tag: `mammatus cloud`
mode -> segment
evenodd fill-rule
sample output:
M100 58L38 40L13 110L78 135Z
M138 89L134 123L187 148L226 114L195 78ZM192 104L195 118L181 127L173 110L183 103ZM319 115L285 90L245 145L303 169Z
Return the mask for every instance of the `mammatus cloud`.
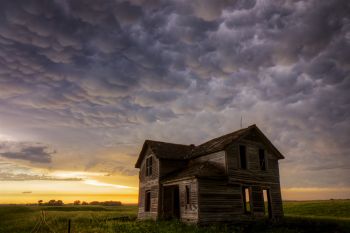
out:
M50 163L52 158L52 155L56 153L56 151L51 149L46 145L40 144L42 143L19 142L0 142L0 156L10 159L16 159L28 161L34 163Z
M306 186L349 185L347 178L349 172L350 104L350 67L350 6L347 0L317 1L245 1L241 0L223 1L108 1L21 1L16 0L0 3L0 120L5 123L2 127L11 132L24 132L71 149L70 159L75 158L88 169L98 169L132 175L133 159L117 164L121 153L102 158L107 161L113 161L113 166L100 161L99 148L110 148L136 157L144 139L149 138L185 143L200 143L211 138L238 129L241 115L244 119L244 124L257 123L288 158L282 162L282 181L287 186ZM52 153L47 152L45 147L28 148L14 152L1 152L2 157L24 159L44 163L50 162ZM329 172L333 175L321 181L317 178Z

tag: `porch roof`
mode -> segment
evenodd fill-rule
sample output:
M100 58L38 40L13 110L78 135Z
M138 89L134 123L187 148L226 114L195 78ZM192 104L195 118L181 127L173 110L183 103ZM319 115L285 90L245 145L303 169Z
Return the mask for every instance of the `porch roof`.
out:
M187 179L192 177L201 178L216 178L214 179L222 178L226 178L227 176L222 169L221 169L214 164L208 161L206 161L208 162L191 164L183 169L178 170L167 175L161 179L161 182L169 182L178 180Z

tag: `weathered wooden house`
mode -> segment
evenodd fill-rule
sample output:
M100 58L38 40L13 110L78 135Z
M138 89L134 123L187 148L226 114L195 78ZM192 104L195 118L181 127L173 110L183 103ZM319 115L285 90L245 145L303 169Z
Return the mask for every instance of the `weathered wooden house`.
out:
M140 169L139 176L139 202L138 219L157 219L178 218L182 221L203 224L218 222L247 221L265 217L278 218L283 216L278 161L284 157L255 124L248 127L226 135L216 138L197 146L193 145L185 145L146 140L140 153L135 167Z

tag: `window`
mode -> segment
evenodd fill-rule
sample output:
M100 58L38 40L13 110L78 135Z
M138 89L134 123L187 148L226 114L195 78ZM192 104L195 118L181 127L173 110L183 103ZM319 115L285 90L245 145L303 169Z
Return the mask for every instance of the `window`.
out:
M190 203L190 186L188 185L185 186L185 190L186 194L185 192L186 198L186 205L189 205Z
M151 202L151 193L148 189L148 191L146 191L145 196L145 212L150 212Z
M151 176L152 174L152 157L150 157L146 159L146 176Z
M262 170L266 170L266 162L265 153L264 149L259 149L259 159L260 169Z
M239 147L240 163L240 168L243 169L247 169L247 165L246 152L246 147L244 145L240 145Z
M264 206L264 212L266 216L268 213L269 218L273 217L272 216L271 207L270 194L268 189L263 189Z
M244 212L248 214L251 213L251 209L250 196L250 188L246 187L243 187L242 190L243 204L244 208Z

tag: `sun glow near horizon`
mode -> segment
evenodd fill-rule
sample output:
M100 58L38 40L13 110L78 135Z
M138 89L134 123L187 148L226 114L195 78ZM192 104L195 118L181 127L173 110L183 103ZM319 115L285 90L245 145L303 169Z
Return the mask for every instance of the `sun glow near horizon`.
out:
M61 200L66 203L71 203L77 200L92 202L90 201L120 201L123 203L137 203L138 188L137 187L137 180L136 176L129 176L125 177L118 175L110 175L106 176L106 173L97 172L71 171L55 171L51 172L47 172L43 177L43 180L28 180L6 181L0 181L0 203L5 204L16 204L37 203L38 200L42 200L47 201L52 199Z
M22 204L35 203L39 200L47 201L52 199L61 200L65 203L72 203L76 200L91 202L92 201L120 201L125 204L138 203L138 188L121 185L106 183L95 180L89 180L77 181L22 181L11 182L7 181L1 181L0 185L2 188L0 191L0 204ZM282 188L282 199L285 201L296 200L294 201L313 200L346 199L350 197L350 188L318 188L314 187L308 188L295 187L293 188Z
M42 200L47 201L52 199L61 200L66 203L71 203L76 200L87 201L107 201L111 200L116 201L120 201L123 203L137 203L137 197L138 193L137 188L100 182L95 180L86 180L82 181L18 181L14 182L6 181L1 181L0 184L1 188L0 193L0 204L16 204L37 203L38 200Z

